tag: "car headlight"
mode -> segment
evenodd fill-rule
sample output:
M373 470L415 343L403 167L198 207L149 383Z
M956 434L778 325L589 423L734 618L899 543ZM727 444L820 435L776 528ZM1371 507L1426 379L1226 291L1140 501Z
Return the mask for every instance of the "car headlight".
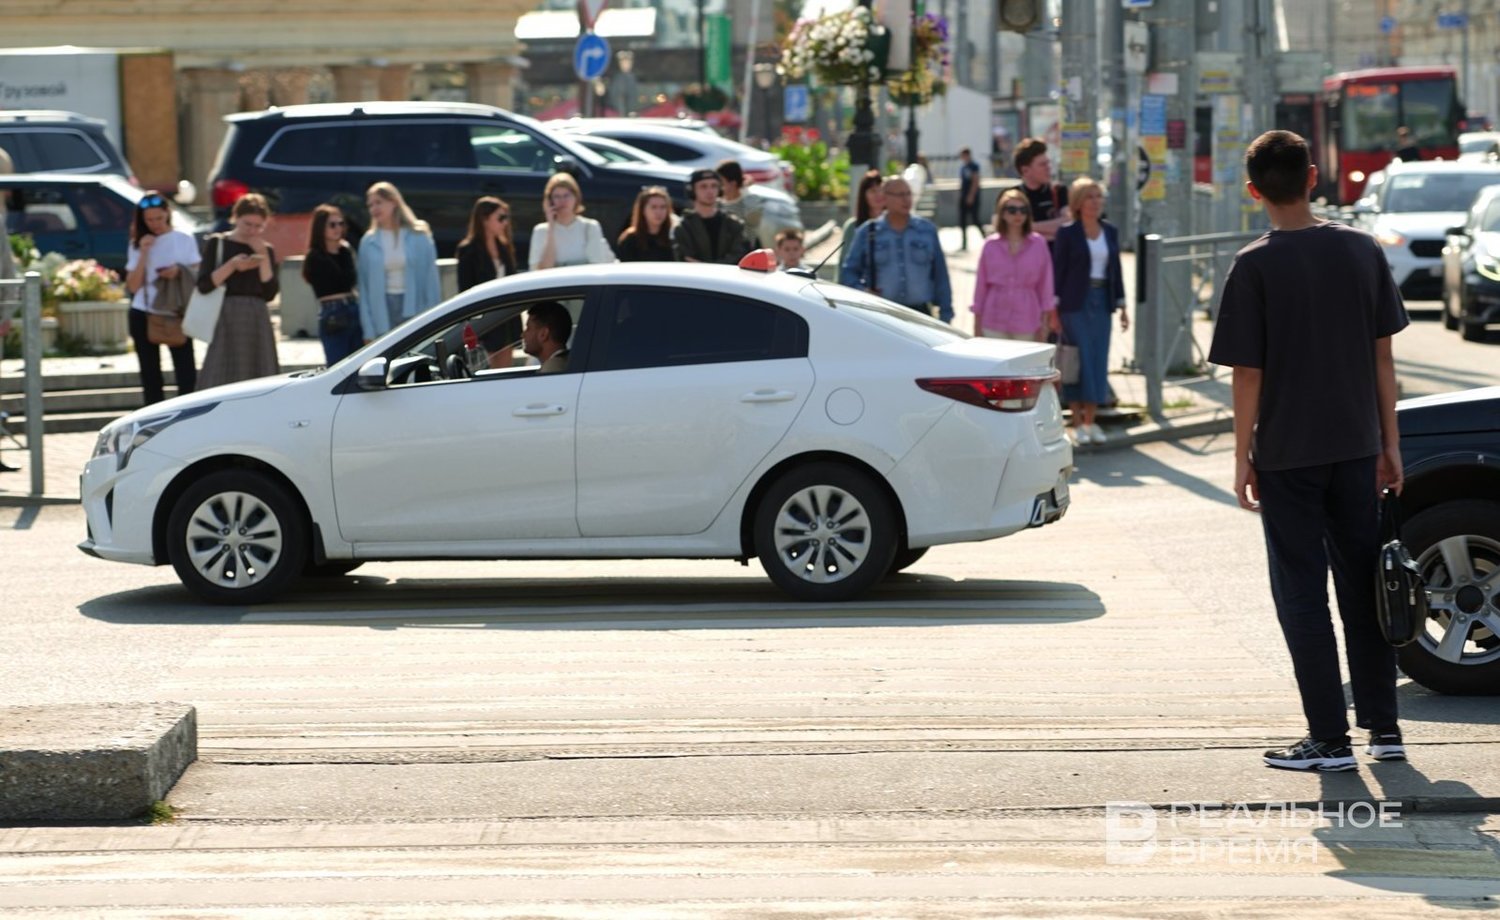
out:
M1375 234L1377 241L1382 245L1388 247L1400 247L1404 245L1406 241L1404 237L1400 234L1390 230L1383 230Z
M1480 252L1475 255L1475 270L1482 276L1490 280L1500 281L1500 259L1491 253Z
M93 454L94 458L109 455L118 455L117 470L125 468L133 451L170 426L186 419L205 414L215 408L219 403L209 403L128 422L117 422L105 427L98 436Z

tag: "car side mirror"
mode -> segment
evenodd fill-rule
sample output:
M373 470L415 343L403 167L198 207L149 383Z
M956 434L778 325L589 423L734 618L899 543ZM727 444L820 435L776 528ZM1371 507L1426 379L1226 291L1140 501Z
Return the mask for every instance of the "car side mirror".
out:
M574 157L566 155L556 155L553 159L553 173L567 173L577 178L587 178L586 174L579 160Z
M1468 237L1467 229L1463 226L1448 227L1444 235L1453 236Z
M377 390L382 390L387 387L388 369L388 360L382 356L370 360L361 366L356 376L356 385L362 390L370 391Z

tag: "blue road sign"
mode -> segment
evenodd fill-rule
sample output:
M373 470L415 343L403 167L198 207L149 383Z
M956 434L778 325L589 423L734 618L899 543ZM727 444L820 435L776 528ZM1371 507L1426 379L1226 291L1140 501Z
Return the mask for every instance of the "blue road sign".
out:
M1386 16L1380 20L1380 33L1389 35L1394 32L1397 23L1394 17Z
M574 70L581 81L591 81L603 75L608 65L610 52L608 43L604 38L592 32L587 32L580 36L574 50L573 57Z
M804 123L810 118L810 96L809 89L806 85L792 84L784 87L784 121L791 123Z
M1439 28L1446 29L1462 29L1467 27L1468 23L1468 18L1466 14L1462 13L1439 13L1437 19L1437 24Z

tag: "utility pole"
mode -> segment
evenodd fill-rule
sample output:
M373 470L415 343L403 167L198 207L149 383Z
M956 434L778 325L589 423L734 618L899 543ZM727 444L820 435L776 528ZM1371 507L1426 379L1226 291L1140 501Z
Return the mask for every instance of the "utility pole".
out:
M1097 59L1096 0L1063 0L1061 32L1064 109L1062 116L1062 150L1053 159L1059 173L1067 180L1096 173L1096 159L1099 67Z

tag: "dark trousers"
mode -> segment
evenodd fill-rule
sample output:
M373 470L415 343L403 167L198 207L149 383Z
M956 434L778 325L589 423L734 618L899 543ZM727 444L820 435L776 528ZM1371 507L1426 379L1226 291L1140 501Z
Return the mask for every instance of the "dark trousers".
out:
M1358 727L1379 731L1397 728L1396 652L1384 639L1377 624L1374 582L1378 556L1378 498L1376 490L1376 457L1288 470L1257 472L1273 599L1293 665L1311 738L1346 742L1349 724L1326 586L1330 566L1333 574Z
M967 229L972 224L978 230L981 244L985 236L985 230L980 220L978 198L971 204L965 204L961 196L959 206L959 225L961 229L962 246L967 249Z
M148 321L146 311L131 308L128 317L129 330L139 362L141 382L144 396L144 405L150 405L164 400L164 380L161 368L160 345L149 342L147 329ZM169 349L174 368L178 396L195 391L197 372L194 362L193 342L190 338L184 345Z

